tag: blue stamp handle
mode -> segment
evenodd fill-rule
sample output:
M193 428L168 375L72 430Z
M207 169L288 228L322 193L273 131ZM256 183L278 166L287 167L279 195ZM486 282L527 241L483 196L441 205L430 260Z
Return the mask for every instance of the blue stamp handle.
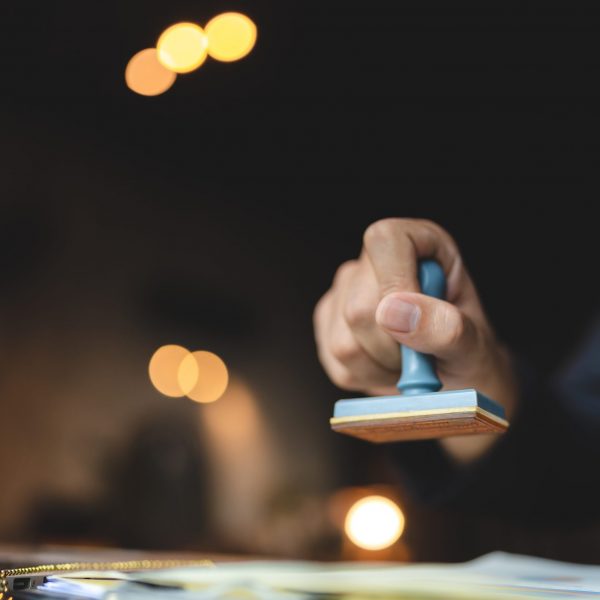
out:
M397 387L403 395L408 396L431 393L437 391L443 386L437 375L435 369L435 361L432 356L417 352L405 346L401 346L402 362L402 372ZM446 280L443 270L439 264L432 260L422 260L418 266L419 283L422 293L440 299L444 299L446 294Z

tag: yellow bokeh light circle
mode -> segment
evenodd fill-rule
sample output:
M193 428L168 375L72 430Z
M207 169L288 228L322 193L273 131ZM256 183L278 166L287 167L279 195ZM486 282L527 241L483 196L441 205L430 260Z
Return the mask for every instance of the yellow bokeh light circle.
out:
M369 550L380 550L388 547L395 543L401 536L405 525L404 515L396 503L386 497L373 495L358 500L349 510L346 517L344 527L347 536L353 543L361 548Z
M197 361L192 353L188 353L183 359L179 365L177 371L177 378L180 388L183 392L185 396L194 389L197 383L199 375L199 366Z
M193 385L186 392L187 397L197 402L204 403L214 402L222 396L227 388L229 377L227 368L222 359L212 352L204 351L196 351L185 357L179 367L179 376L180 386L188 387L196 373L196 379Z
M153 355L150 360L148 369L151 382L158 391L163 394L170 397L181 397L185 395L188 390L182 387L180 383L179 371L182 363L191 353L185 348L181 346L171 344L160 347Z
M229 62L241 59L251 51L255 44L257 36L257 28L253 21L245 15L237 12L228 12L217 15L206 24L205 31L208 42L208 54L214 59L225 62Z
M181 22L168 27L160 36L156 46L158 59L164 67L176 73L188 73L198 68L206 60L208 40L202 28L198 24L187 22Z
M176 79L176 74L166 68L158 62L156 48L147 48L135 54L129 61L125 70L125 80L128 87L133 91L141 95L148 96L155 96L163 93L171 87Z

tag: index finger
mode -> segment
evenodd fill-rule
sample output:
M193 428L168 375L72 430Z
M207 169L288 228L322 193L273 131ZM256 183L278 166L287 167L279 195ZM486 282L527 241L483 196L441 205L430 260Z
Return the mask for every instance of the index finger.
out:
M459 255L457 247L450 235L439 226L429 221L412 219L384 219L374 223L368 227L364 235L363 250L370 262L377 278L381 298L391 292L402 291L420 292L417 273L418 259L429 258L436 260L442 267L448 279L459 262Z

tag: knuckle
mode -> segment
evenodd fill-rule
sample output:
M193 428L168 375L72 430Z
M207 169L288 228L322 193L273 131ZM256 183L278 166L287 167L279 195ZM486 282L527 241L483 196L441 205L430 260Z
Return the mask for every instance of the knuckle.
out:
M363 242L366 248L378 242L403 235L408 236L416 230L420 230L424 233L439 239L456 248L456 243L453 237L446 229L436 222L429 219L399 218L387 218L376 221L368 226L363 235Z
M430 219L416 219L415 222L416 223L434 230L437 232L442 232L446 233L445 229L438 223Z
M350 274L354 272L358 264L358 260L349 260L342 263L337 269L334 278L334 285L339 283L347 278Z
M330 350L333 356L339 361L343 363L349 362L360 356L361 350L358 344L352 339L344 340L346 339L334 339L331 343Z
M385 218L374 222L368 226L363 235L363 244L367 247L373 244L389 238L401 232L406 221L406 220L398 218Z
M346 321L351 328L362 328L371 324L374 320L374 308L373 308L363 301L357 300L349 300L344 309L344 317Z
M424 227L428 230L436 237L441 240L446 244L452 247L456 247L456 243L454 239L450 233L442 226L438 223L434 221L427 219L421 219L417 221Z
M427 229L435 231L437 233L442 233L447 234L446 230L437 222L430 219L421 218L419 219L413 219L413 223L418 226L427 228Z

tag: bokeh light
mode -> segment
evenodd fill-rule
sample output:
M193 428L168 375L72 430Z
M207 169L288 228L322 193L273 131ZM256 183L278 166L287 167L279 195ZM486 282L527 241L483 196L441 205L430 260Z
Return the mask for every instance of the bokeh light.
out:
M250 18L243 14L235 12L228 12L217 15L206 24L205 31L208 42L208 54L214 59L225 62L229 62L241 59L249 53L255 45L257 34L257 27Z
M185 348L177 345L164 345L157 350L151 358L149 365L149 374L151 382L158 391L167 396L172 397L180 397L185 395L187 389L182 389L180 382L179 372L183 361L192 354ZM183 378L184 382L189 382L189 379ZM190 389L195 383L194 381Z
M177 73L187 73L196 69L206 60L207 54L208 39L201 27L195 23L181 22L168 27L160 36L157 43L157 56L160 63L166 68Z
M182 360L177 369L177 378L180 388L185 396L197 385L199 373L198 363L192 353L188 353Z
M202 403L207 403L214 402L222 396L227 388L229 377L227 368L222 359L212 352L204 351L196 351L185 357L181 363L179 369L179 373L180 387L188 386L192 380L194 369L193 362L196 366L197 376L193 386L186 391L186 395L192 400Z
M379 550L389 547L399 539L404 529L405 519L401 509L391 500L382 496L373 495L362 498L351 507L346 517L344 527L346 534L351 541L361 548L369 550Z
M133 91L141 95L148 96L154 96L162 94L172 86L176 79L176 74L166 68L158 61L156 48L147 48L135 54L129 61L125 70L125 80L128 87Z

